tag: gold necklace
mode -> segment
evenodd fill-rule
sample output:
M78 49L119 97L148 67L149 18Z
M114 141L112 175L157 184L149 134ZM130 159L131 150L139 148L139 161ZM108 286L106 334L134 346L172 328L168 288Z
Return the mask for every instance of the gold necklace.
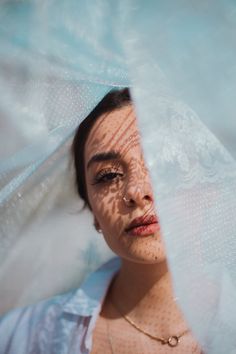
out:
M109 344L109 345L111 349L112 354L115 354L114 348L113 347L112 338L110 334L110 330L109 326L108 319L106 319L107 331L108 338ZM199 352L200 349L199 348L198 344L196 344L196 347L195 347L193 352L191 353L196 353L198 352L200 354L205 354L201 351Z
M163 345L166 344L170 347L175 347L177 346L179 342L181 337L185 335L185 334L189 332L189 329L184 330L181 334L177 335L174 335L170 336L167 338L155 336L147 332L141 328L130 318L126 315L122 314L122 313L113 302L111 299L111 301L112 303L115 308L124 319L131 325L140 332L146 335L150 338L157 341L161 342Z

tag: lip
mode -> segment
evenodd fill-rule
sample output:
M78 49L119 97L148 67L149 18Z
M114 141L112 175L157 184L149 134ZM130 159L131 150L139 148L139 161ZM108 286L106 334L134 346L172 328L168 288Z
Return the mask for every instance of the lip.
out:
M129 235L136 236L147 236L153 234L161 229L160 228L160 227L158 219L156 215L147 215L145 216L139 217L134 219L125 230Z

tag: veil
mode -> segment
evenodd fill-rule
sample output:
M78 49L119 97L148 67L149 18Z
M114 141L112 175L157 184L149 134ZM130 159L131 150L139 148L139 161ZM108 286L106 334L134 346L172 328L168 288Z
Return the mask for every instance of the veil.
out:
M236 214L236 122L234 108L236 89L236 5L233 0L219 1L152 1L130 0L85 2L76 0L54 0L36 1L11 0L0 3L0 178L0 283L1 313L13 308L26 305L78 286L84 276L113 255L93 227L92 216L84 209L76 194L70 148L75 129L110 89L129 86L135 104L146 162L150 172L170 269L177 298L191 329L205 352L215 354L236 353L235 329L236 325Z

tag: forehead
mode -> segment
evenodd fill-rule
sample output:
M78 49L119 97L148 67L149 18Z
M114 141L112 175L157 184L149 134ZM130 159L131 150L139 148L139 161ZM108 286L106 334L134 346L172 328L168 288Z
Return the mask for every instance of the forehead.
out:
M136 117L133 105L128 105L122 108L105 114L98 118L91 130L87 139L85 146L85 156L88 158L92 156L93 154L101 152L106 152L112 150L120 151L129 146L130 148L132 143L139 142L140 138L137 123Z

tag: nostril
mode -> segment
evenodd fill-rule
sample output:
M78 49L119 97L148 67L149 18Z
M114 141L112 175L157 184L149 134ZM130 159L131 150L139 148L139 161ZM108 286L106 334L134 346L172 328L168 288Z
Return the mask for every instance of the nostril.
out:
M130 205L132 206L136 204L135 200L134 199L130 199Z
M152 199L149 195L147 195L143 197L145 198L143 199L150 201L148 200L152 200Z
M130 198L122 197L124 198L122 198L126 206L129 207L134 206L136 204L134 199Z

